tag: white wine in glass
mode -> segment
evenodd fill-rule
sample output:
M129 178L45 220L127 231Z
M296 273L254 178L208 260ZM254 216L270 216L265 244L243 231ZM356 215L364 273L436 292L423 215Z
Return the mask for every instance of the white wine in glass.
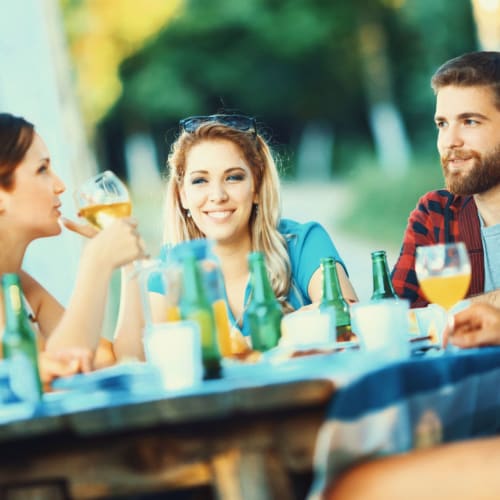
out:
M98 229L104 228L112 219L125 217L129 217L131 214L131 202L119 202L116 203L92 205L80 209L78 215L84 218L92 225Z
M85 218L89 223L98 229L106 227L113 219L127 217L131 215L132 210L130 196L126 186L114 173L108 170L94 176L83 183L75 192L75 199L78 209L78 216Z
M471 268L467 250L463 242L440 244L417 247L416 252L415 270L421 288L427 299L431 302L439 305L448 311L454 305L466 296L471 280Z

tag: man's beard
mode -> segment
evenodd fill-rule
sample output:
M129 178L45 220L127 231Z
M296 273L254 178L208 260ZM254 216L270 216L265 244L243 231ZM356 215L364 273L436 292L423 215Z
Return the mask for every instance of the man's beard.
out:
M454 194L459 195L471 195L484 193L500 184L500 143L493 151L493 152L482 158L480 154L472 150L463 150L449 151L446 156L441 158L441 162L446 185L447 189ZM473 164L466 174L461 172L455 173L451 173L448 169L448 164L450 156L456 159L467 158L472 158Z

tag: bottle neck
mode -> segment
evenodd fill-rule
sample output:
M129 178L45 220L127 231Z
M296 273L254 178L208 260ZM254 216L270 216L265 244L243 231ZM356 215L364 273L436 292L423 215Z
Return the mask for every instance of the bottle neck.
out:
M182 288L182 298L184 302L192 304L206 305L208 302L204 288L201 273L198 266L198 263L195 257L190 256L183 259L182 278L183 287Z
M15 275L5 275L2 281L5 317L5 325L6 331L21 331L23 322L25 319L25 314L23 306L22 292L18 277Z
M319 307L321 311L329 311L333 309L335 312L335 322L337 330L337 339L340 340L350 337L350 317L349 306L347 302L343 297L338 276L335 259L329 258L324 258L321 262L323 277L323 293L321 302Z
M252 302L257 303L263 303L276 300L274 293L270 284L266 269L265 264L263 259L254 259L249 261L250 274L250 278L252 290Z
M373 285L373 298L382 297L391 298L396 296L392 283L385 255L373 257L372 265Z
M322 303L330 303L344 300L342 293L338 276L335 262L334 261L323 264L323 280Z

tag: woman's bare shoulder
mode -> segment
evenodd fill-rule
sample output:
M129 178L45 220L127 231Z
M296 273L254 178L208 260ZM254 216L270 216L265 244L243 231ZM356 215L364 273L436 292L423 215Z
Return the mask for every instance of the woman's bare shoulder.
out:
M59 321L64 311L63 307L50 292L41 285L35 278L25 271L21 270L20 274L21 284L25 298L32 310L39 325L41 333L46 337Z
M22 288L24 295L26 299L29 303L32 308L35 308L35 304L39 302L45 294L49 293L35 278L25 271L21 270L19 274Z

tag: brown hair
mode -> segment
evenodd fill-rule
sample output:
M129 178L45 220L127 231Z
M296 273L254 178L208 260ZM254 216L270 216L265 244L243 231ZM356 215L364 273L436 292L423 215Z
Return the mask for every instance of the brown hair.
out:
M34 126L23 118L12 115L8 113L0 113L0 187L4 189L11 189L13 186L13 175L16 168L22 161L26 153L32 144L34 136Z
M261 135L240 131L213 121L200 125L194 132L183 131L173 145L168 159L169 177L167 186L164 215L165 220L164 243L174 244L204 236L182 207L180 196L180 186L184 178L186 167L186 158L192 147L203 141L220 140L230 141L240 149L251 170L258 199L258 210L255 206L249 221L251 238L252 250L264 253L272 287L277 297L287 308L286 299L291 284L291 267L285 237L277 230L281 213L280 186L278 170L268 145Z
M483 86L491 88L494 93L496 107L500 110L500 52L488 51L479 51L467 53L446 62L435 72L431 79L431 86L436 94L443 87L452 85L465 87L470 86Z

